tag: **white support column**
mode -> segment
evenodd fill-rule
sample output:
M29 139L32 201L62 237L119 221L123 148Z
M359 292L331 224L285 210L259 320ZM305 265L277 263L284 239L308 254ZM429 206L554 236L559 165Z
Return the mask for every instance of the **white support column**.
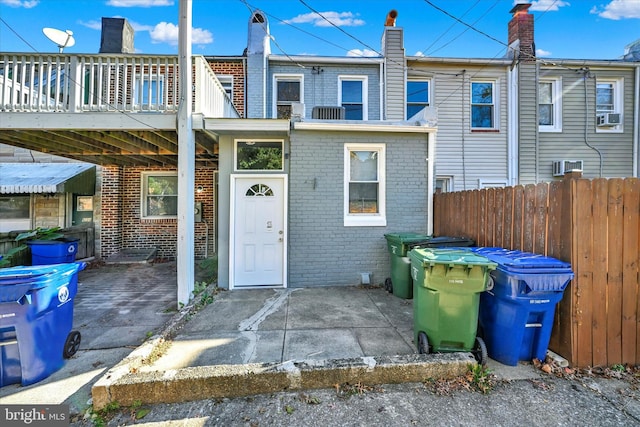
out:
M177 247L177 295L178 303L186 304L190 299L194 286L195 277L194 270L194 232L195 220L194 216L195 158L195 136L192 124L192 57L191 53L192 13L192 0L179 0L179 55L180 101L178 112L178 211L177 230L178 234Z

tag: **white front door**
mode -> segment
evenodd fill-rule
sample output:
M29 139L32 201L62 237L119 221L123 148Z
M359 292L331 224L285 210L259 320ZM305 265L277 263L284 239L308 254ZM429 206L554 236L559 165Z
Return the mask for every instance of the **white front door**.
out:
M231 175L231 192L232 200L231 209L230 288L273 286L286 287L286 203L287 179L286 175Z

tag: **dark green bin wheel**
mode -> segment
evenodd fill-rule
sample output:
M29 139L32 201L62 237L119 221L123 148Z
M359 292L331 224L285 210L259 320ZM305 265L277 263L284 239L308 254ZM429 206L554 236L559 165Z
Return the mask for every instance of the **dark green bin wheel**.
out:
M430 347L427 335L423 332L419 332L418 337L418 350L419 354L429 354L430 352Z
M477 336L475 340L475 344L474 348L472 352L477 362L483 366L486 366L488 359L488 355L486 345L483 339Z
M387 292L392 293L393 291L393 286L391 278L386 278L384 283L384 287Z
M81 336L80 332L76 331L71 331L67 337L64 346L63 353L63 357L67 359L72 357L76 353L79 348L81 340Z

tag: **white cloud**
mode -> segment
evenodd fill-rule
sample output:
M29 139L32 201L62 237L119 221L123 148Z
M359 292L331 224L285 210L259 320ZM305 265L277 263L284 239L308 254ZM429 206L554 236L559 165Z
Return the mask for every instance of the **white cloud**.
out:
M414 55L414 56L421 57L426 57L425 53L421 51L417 51Z
M327 11L329 12L310 13L299 15L291 19L282 22L291 24L310 23L314 26L319 27L326 27L334 25L340 27L361 26L365 24L364 20L356 18L357 14L353 14L352 12L339 12Z
M172 6L175 2L172 0L110 0L105 3L109 6L118 7L144 7L167 6Z
M541 49L536 49L536 56L539 57L549 57L553 54L551 52Z
M535 1L531 1L531 6L529 10L532 11L542 12L553 11L558 11L561 7L570 6L569 2L562 0L539 0ZM522 1L518 1L514 3L527 3Z
M102 26L102 25L101 21L93 20L88 21L84 21L79 20L77 23L85 27L95 30L101 30Z
M28 9L32 8L38 5L39 1L40 0L0 0L0 4L3 4L8 6L11 7L17 8L22 7Z
M178 26L172 23L160 22L153 29L149 30L152 43L156 44L161 43L166 43L173 46L178 45ZM192 28L192 43L200 45L209 44L213 42L213 36L210 31L200 28Z
M378 57L379 55L377 52L367 49L362 50L358 49L352 49L347 52L347 56L352 57Z
M594 6L589 13L596 14L603 18L612 20L627 19L640 19L640 2L633 0L612 0L610 3L603 7Z

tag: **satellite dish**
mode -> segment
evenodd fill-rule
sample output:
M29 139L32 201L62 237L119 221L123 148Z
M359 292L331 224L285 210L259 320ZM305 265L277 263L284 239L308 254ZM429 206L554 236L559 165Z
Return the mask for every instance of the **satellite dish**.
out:
M63 31L53 28L43 28L43 32L46 37L53 42L59 47L59 52L62 53L64 48L73 46L75 44L75 40L73 37L73 32L70 30Z

